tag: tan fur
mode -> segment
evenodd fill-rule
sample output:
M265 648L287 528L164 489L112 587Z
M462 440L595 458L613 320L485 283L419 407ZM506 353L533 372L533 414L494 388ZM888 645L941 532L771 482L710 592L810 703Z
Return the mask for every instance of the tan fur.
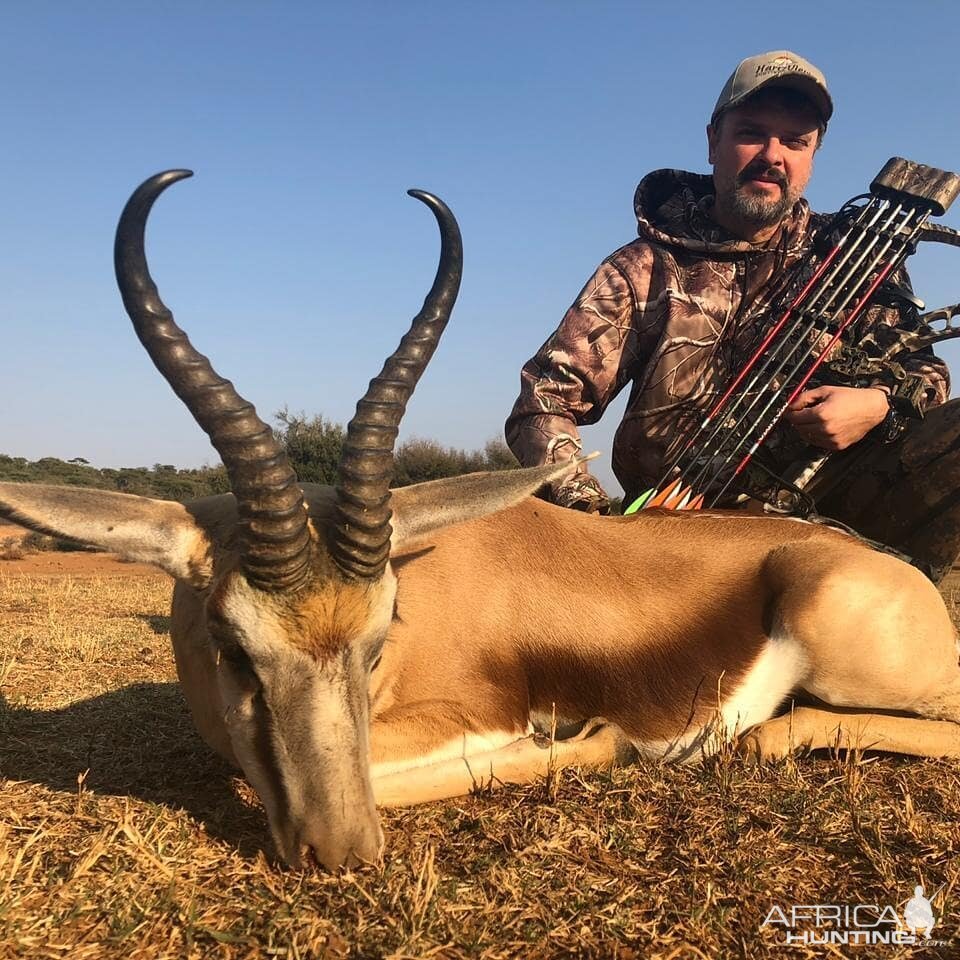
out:
M760 576L763 561L785 530L802 540L817 532L829 539L837 535L794 524L751 530L742 550L730 551L722 565L710 560L730 543L731 520L705 517L693 522L679 515L610 519L566 511L530 500L512 510L446 531L435 539L431 550L398 567L398 618L391 636L404 651L401 700L431 699L431 689L474 687L494 695L475 698L487 724L506 714L522 730L528 709L568 717L604 716L635 737L657 739L710 716L716 706L718 692L733 688L764 642L767 590ZM426 640L421 626L427 622L436 639ZM446 658L436 655L445 645L450 648Z
M606 518L564 510L523 495L543 480L539 473L502 481L495 477L421 485L395 497L399 534L387 573L376 582L360 584L335 573L326 554L334 495L326 488L303 484L315 538L314 580L295 595L262 595L246 583L236 564L236 506L231 496L196 501L180 516L133 497L121 504L131 530L162 517L160 566L181 572L174 594L172 631L177 667L196 725L208 743L231 760L241 744L248 776L260 778L275 836L289 862L299 863L303 844L334 866L368 856L380 837L371 799L403 804L453 795L498 780L528 781L547 770L545 758L602 766L636 755L693 758L736 732L742 716L759 725L745 735L746 748L763 757L836 744L960 757L960 679L955 632L938 591L918 571L835 530L786 520L650 511L628 518ZM96 506L59 491L0 484L0 507L41 527L54 510L67 534L102 528ZM792 692L811 694L827 706L764 724ZM256 663L249 690L242 665L225 675L218 658L232 642ZM531 733L535 726L567 738L549 754ZM849 720L850 711L869 712L869 721ZM110 497L101 503L105 516L116 507ZM270 722L256 720L266 707L273 711Z
M438 532L417 553L396 558L396 613L380 666L371 679L371 757L374 763L417 758L465 733L506 732L523 739L533 713L574 721L601 715L634 742L660 741L696 724L708 723L722 698L736 687L773 631L784 630L794 636L811 662L810 685L833 684L843 701L886 709L926 709L958 674L954 633L938 591L919 572L836 531L789 521L651 512L628 518L603 518L559 509L534 499L511 509ZM175 645L183 647L191 630L180 614L174 625ZM939 715L960 719L960 697L949 696ZM322 493L310 511L326 515ZM329 615L329 599L308 608Z
M780 759L794 752L822 749L839 750L876 750L928 757L960 756L960 723L940 721L872 712L825 708L800 707L795 710L755 727L740 740L739 749L746 756L760 760Z
M630 762L637 756L629 741L618 728L598 718L587 723L580 733L564 741L552 742L546 738L530 736L519 739L500 749L475 753L456 759L445 760L422 767L374 776L373 789L378 805L391 807L408 806L465 794L475 790L494 788L503 783L529 783L565 766L601 767Z
M290 642L305 652L320 660L328 659L349 644L352 639L365 632L372 616L371 603L373 590L367 583L346 582L338 578L322 582L283 609L280 615Z

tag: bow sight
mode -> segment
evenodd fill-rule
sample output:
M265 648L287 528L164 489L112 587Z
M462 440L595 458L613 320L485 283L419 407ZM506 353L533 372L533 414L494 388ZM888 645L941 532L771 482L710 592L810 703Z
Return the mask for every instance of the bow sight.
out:
M909 290L893 282L894 274L923 239L960 245L960 232L928 224L929 216L942 216L960 192L959 175L899 158L891 158L872 182L869 193L852 198L816 236L807 254L784 276L775 295L748 321L765 330L760 343L705 416L680 440L679 449L659 483L636 499L624 513L646 508L691 509L716 506L727 494L739 491L745 470L781 418L819 370L819 382L863 386L880 383L889 387L894 408L909 416L922 417L923 380L906 372L900 362L909 354L960 334L960 326L952 323L960 313L960 303L921 315L923 305ZM900 327L879 325L859 339L852 336L856 319L874 303L895 306L902 315Z

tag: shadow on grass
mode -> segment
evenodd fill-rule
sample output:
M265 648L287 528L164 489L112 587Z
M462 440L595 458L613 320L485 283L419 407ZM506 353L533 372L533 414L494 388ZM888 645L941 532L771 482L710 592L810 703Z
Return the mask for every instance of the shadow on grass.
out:
M155 635L168 636L170 632L171 620L170 616L139 614L138 619L145 623Z
M239 773L210 749L197 734L177 683L140 683L53 710L35 710L13 707L0 693L0 777L31 782L76 794L78 775L89 769L84 786L93 793L131 797L184 810L192 817L204 823L207 832L235 846L243 856L252 856L269 845L269 832L263 811L251 808L238 797L231 780Z

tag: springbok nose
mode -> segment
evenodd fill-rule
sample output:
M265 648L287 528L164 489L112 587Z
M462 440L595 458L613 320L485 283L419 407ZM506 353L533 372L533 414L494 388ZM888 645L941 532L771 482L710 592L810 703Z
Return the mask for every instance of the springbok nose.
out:
M330 872L335 872L339 869L349 869L376 862L384 844L384 836L377 817L371 819L355 823L338 833L325 833L321 836L304 835L301 841L301 862L307 864L312 860L321 865Z

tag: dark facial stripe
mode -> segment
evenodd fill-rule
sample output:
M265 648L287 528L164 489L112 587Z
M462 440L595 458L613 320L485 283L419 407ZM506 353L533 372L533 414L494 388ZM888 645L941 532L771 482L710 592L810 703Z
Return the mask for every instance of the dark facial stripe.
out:
M254 697L253 746L255 755L279 809L289 813L290 803L285 781L276 755L275 744L275 733L272 715L261 690Z

